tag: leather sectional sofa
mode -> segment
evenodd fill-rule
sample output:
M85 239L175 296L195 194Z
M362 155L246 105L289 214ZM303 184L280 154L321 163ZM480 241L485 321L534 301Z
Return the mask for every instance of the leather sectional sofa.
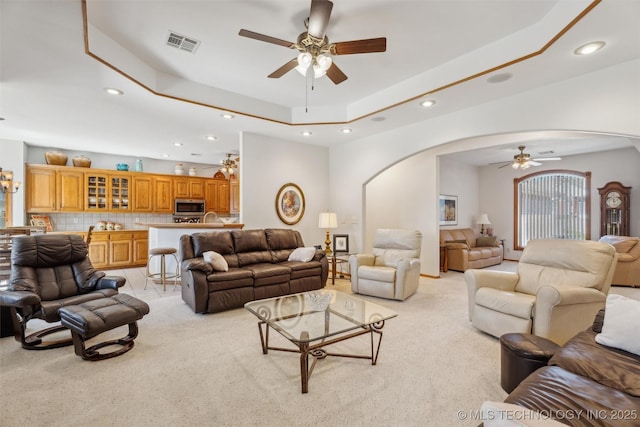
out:
M604 310L600 310L591 328L577 334L556 351L547 365L533 372L508 395L504 402L532 410L541 415L556 419L563 424L578 426L638 426L640 422L640 356L629 352L598 344L595 339L596 335L601 332L604 318ZM528 413L528 418L517 418L533 420L537 418Z
M289 257L295 249L305 247L299 231L287 229L260 229L258 230L237 230L218 232L207 232L181 236L180 243L182 297L195 313L210 313L243 307L245 303L254 300L319 289L325 286L329 269L325 251L311 249L313 259L306 261L289 261ZM221 271L205 260L205 256L210 256L212 250L227 267L227 271Z
M504 252L503 246L499 244L495 236L483 236L477 237L474 231L470 228L463 229L440 229L440 245L446 248L448 260L448 269L464 272L468 269L476 269L501 264L503 260Z

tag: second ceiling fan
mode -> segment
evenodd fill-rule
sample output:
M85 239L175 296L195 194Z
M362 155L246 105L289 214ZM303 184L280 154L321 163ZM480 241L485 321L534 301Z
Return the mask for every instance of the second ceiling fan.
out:
M497 162L500 163L505 163L498 167L501 168L511 165L513 169L526 169L532 166L539 166L542 164L541 161L554 161L561 160L561 157L531 158L530 154L524 152L526 146L519 146L520 153L514 156L513 161L505 162Z
M271 73L268 77L277 79L295 68L305 76L307 71L311 70L316 78L326 75L335 85L345 81L347 77L332 60L331 56L363 53L386 52L386 37L331 43L325 33L330 19L333 3L328 0L312 0L308 17L305 21L307 31L300 34L296 42L294 43L244 29L240 30L238 35L298 50L298 56Z

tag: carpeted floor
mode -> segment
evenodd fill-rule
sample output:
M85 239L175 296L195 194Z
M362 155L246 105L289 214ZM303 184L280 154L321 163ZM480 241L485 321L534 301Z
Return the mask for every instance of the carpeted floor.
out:
M256 318L243 308L206 316L193 314L172 286L165 292L156 284L145 289L141 271L134 269L113 272L127 275L128 285L122 290L148 302L152 311L139 322L140 332L134 348L123 356L99 362L88 362L74 355L72 347L43 351L27 351L11 338L0 339L0 426L42 425L153 426L314 426L474 426L480 423L476 412L484 400L503 400L506 394L499 386L499 344L497 340L472 328L467 319L466 285L461 273L448 272L440 279L422 278L418 293L404 302L370 299L398 312L398 317L387 321L377 366L361 359L329 358L319 361L310 380L308 394L300 394L299 357L292 353L272 352L262 355ZM367 336L337 344L336 350L363 353L370 348ZM339 280L331 288L350 293L348 281ZM276 334L272 334L273 343L286 346L287 342ZM504 263L502 269L511 269L510 263ZM637 296L637 289L626 292Z

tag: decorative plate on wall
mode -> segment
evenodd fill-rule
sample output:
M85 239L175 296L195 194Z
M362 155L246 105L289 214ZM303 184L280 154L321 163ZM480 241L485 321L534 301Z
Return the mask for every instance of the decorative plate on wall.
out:
M293 225L299 222L303 216L306 204L303 192L295 183L287 183L281 187L277 194L275 202L276 211L281 221L289 225Z

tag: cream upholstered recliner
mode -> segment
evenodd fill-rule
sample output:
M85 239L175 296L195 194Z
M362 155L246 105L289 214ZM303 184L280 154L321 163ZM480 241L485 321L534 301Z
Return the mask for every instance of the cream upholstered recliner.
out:
M640 237L605 235L600 238L601 242L612 244L618 254L617 262L611 285L640 286Z
M349 257L351 280L351 290L356 293L397 300L404 300L415 293L418 287L420 272L420 257L422 238L421 232L416 230L390 229L379 229L375 231L372 253L368 254L356 254Z
M475 328L497 337L509 332L531 333L551 340L561 345L576 334L589 326L598 311L605 306L605 302L611 283L616 262L617 254L612 246L603 242L559 239L530 240L524 250L517 266L517 273L472 269L465 271L465 278L468 289L469 319Z

